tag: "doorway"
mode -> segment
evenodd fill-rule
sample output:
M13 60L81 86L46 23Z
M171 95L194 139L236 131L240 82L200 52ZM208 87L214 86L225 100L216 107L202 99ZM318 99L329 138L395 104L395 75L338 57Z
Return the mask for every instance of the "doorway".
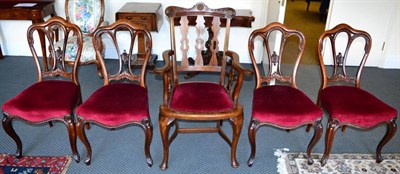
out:
M307 12L307 2L304 0L287 0L285 14L284 23L287 27L292 29L296 29L300 31L304 34L306 41L306 47L302 57L301 64L318 64L317 46L320 35L324 32L326 24L326 20L320 20L320 16L319 9L321 2L319 1L311 1ZM293 45L297 44L290 44L290 42L299 42L296 40L290 40L289 38L289 42L286 50L285 48L284 54L291 54L292 52L288 50L298 49ZM286 63L293 63L295 60L286 60L289 62L282 60ZM293 57L292 55L287 57Z

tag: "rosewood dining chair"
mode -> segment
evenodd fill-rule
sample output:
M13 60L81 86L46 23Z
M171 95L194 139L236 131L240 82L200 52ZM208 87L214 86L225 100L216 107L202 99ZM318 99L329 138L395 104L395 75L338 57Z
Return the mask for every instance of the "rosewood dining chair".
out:
M361 75L371 49L372 41L371 36L365 31L355 29L348 25L342 23L329 30L323 32L319 39L318 48L318 53L320 66L322 73L322 84L320 89L318 102L321 107L327 114L329 118L325 138L325 149L324 154L321 160L321 165L324 166L327 162L332 147L335 134L340 127L343 133L348 126L364 130L368 130L385 124L387 129L386 133L376 148L376 162L379 163L383 160L381 153L383 146L394 136L397 129L396 121L397 117L397 110L382 101L366 90L361 88ZM333 65L328 67L325 65L325 61L332 61ZM362 50L360 55L354 52L355 49ZM351 67L352 64L357 64L359 66Z
M321 109L303 92L297 87L296 80L297 71L305 48L306 39L300 31L288 28L284 25L278 22L274 22L262 28L253 31L250 36L248 42L249 51L255 74L255 79L256 83L253 98L252 114L248 129L248 135L251 148L251 154L248 162L248 166L252 166L255 160L256 148L256 133L261 126L270 126L289 131L307 125L306 131L308 132L312 126L314 129L314 135L309 143L306 151L307 155L308 164L312 164L313 160L311 154L313 148L319 140L323 133L321 121L323 114ZM260 38L266 52L266 57L262 59L267 62L267 67L263 73L256 61L257 58L254 52L255 45ZM285 49L291 38L296 45L293 50L289 50ZM284 59L293 59L296 61L292 64L283 64ZM296 53L285 55L283 52L287 50ZM278 49L274 50L276 44L280 45ZM274 44L270 41L278 38Z
M104 83L105 84L98 89L84 102L76 109L77 121L76 130L79 137L85 146L87 151L87 155L85 162L88 166L91 163L92 149L86 134L85 128L90 130L90 124L95 124L113 130L131 125L138 125L144 132L144 150L147 163L151 168L153 162L150 152L150 146L153 134L153 128L150 117L149 109L148 92L146 84L146 66L150 56L152 48L152 39L149 31L138 24L134 24L127 20L121 19L108 26L104 26L97 29L93 35L93 43L97 56L97 61L101 64ZM137 39L139 35L143 35L145 39L145 60L141 69L133 70L134 54L138 53L137 47L138 43ZM102 42L107 39L113 43L110 44L110 52L114 54L115 59L105 59L101 52Z
M16 133L11 122L15 119L21 120L29 124L35 125L49 123L52 127L54 121L59 121L65 124L67 128L73 156L76 162L79 162L79 155L76 147L75 118L73 113L76 106L82 102L80 86L78 79L78 65L82 49L83 37L79 27L59 17L51 17L48 21L41 23L35 23L28 28L27 35L27 39L29 47L32 53L33 59L37 70L38 80L20 93L3 104L2 109L3 114L2 125L7 134L15 141L17 148L16 157L19 158L22 156L22 143L20 138ZM65 60L67 56L64 52L60 52L55 45L57 34L66 37L69 35L75 35L74 43L77 47L73 54L76 55L73 66L66 66ZM39 42L37 35L41 31L49 45L50 54L55 55L56 58L51 65L50 69L46 70L47 66L41 58L41 50L35 42ZM61 48L65 48L70 40L66 40L62 43ZM55 34L54 29L60 30Z

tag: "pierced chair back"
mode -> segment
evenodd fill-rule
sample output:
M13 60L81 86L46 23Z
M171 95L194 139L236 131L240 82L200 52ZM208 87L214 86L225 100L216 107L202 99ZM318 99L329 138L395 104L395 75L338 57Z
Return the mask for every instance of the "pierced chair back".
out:
M252 61L255 73L256 79L256 84L255 89L259 88L265 85L272 85L276 84L285 85L285 84L295 88L297 88L296 82L296 78L297 70L304 52L306 41L304 35L300 31L287 28L286 26L280 23L276 22L270 24L263 28L255 30L250 36L248 46L249 44L249 51L250 57ZM257 64L256 57L254 51L256 41L259 36L262 40L263 45L266 52L266 59L263 61L267 61L267 66L264 74ZM289 57L284 55L285 48L289 41L288 41L290 37L295 37L294 41L297 41L297 50L287 50L297 54L290 54L296 57ZM285 58L288 59L288 58L296 60L292 65L283 65L281 60ZM279 38L274 43L270 41L276 38ZM279 49L275 50L277 44L279 44Z
M322 84L319 92L318 101L319 105L324 109L329 117L326 134L324 155L321 159L321 166L326 165L332 146L336 130L341 127L343 133L347 126L368 130L383 124L386 125L387 130L385 135L379 143L376 150L376 162L379 163L383 160L381 153L383 146L394 136L397 129L396 121L397 117L397 110L382 101L366 90L361 89L361 75L369 54L371 50L372 42L371 36L365 31L355 29L346 24L340 24L331 29L326 31L320 36L318 46L318 53L321 71L322 71ZM332 66L325 66L325 62L332 62Z
M40 124L48 122L53 127L52 121L60 121L64 123L68 130L69 138L74 160L79 162L79 155L77 151L76 144L75 120L73 112L75 108L82 102L79 82L78 77L78 70L77 65L80 59L82 48L83 36L78 26L74 25L59 17L51 17L47 22L33 24L28 28L27 35L28 44L32 54L37 71L38 80L16 96L5 103L2 107L4 117L2 121L3 127L9 136L13 138L17 145L17 157L21 157L22 153L22 144L20 138L15 132L12 125L12 119L17 118L31 124ZM63 52L59 51L59 47L66 48L68 40L66 40L58 47L55 45L57 36L61 35L65 37L72 35L76 37L75 42L76 48L74 54L76 58L72 66L66 66L66 60L68 56ZM36 39L39 32L44 34L45 39L49 44L49 52L56 57L48 69L47 60L42 59L44 53L41 55L41 48L37 43L41 42Z
M173 84L178 84L178 72L199 71L218 72L220 75L219 84L224 85L226 69L227 56L228 47L229 43L230 25L231 20L236 14L235 10L231 8L211 9L203 3L199 3L189 9L173 6L166 8L165 12L170 21L171 52L172 56L173 76ZM209 46L209 52L204 51ZM208 38L211 38L210 42L206 42ZM193 66L189 64L193 62ZM208 31L206 27L209 27ZM180 29L177 32L176 29Z
M28 30L28 44L31 51L37 67L38 77L38 81L42 81L46 78L60 76L70 80L79 86L78 75L78 67L81 54L82 50L83 40L83 36L79 28L75 25L59 17L53 17L48 22L41 25L32 25ZM43 56L38 55L37 50L34 39L34 32L44 32L46 40L49 44L49 50L51 55L54 55L55 58L51 65L50 69L46 71L46 68L42 61L38 58ZM72 65L68 67L67 64L66 59L68 59L68 55L59 49L64 49L67 47L67 43L72 43L76 46L75 50L72 54L78 58L74 61ZM56 45L56 37L61 37L68 38L68 36L73 36L77 38L72 40L66 39L60 45ZM59 32L53 32L57 30Z
M138 84L146 89L145 77L146 79L146 66L152 50L152 40L151 35L148 30L143 29L140 25L136 24L132 24L127 20L119 20L117 24L117 22L112 25L103 27L101 28L94 34L93 39L94 48L95 48L98 59L102 67L102 72L104 75L104 85L115 82L120 82L124 80L134 83ZM112 45L115 49L115 55L118 59L118 63L110 65L106 63L102 54L99 50L102 46L102 41L107 37L112 41ZM135 59L138 52L138 42L135 42L140 34L144 34L145 44L144 48L145 52L145 58L142 66L139 70L135 72L133 65ZM126 43L127 39L125 38L131 38Z
M318 50L319 62L320 62L323 80L321 89L325 88L332 85L347 85L354 86L360 89L360 81L361 75L371 49L372 43L372 38L367 32L360 30L355 29L346 24L339 24L334 28L330 30L326 31L320 36L318 46ZM329 74L327 67L323 66L325 61L332 62L333 68ZM357 55L352 53L353 49L357 48L363 51Z

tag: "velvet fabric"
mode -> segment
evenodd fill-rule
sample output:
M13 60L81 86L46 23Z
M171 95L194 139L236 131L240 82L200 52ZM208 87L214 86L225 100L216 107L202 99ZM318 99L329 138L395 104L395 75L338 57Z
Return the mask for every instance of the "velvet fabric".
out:
M113 127L127 123L138 121L149 117L148 100L147 93L147 89L138 85L134 84L122 83L110 84L102 87L97 90L81 105L76 109L76 114L79 116L84 118L87 122L93 121L108 126Z
M396 110L368 92L362 89L350 86L332 86L326 88L321 91L320 98L322 107L327 111L332 118L337 120L343 124L349 124L358 126L363 127L371 127L375 126L380 123L387 121L397 116L397 110Z
M275 85L273 86L264 86L257 89L254 92L252 115L253 119L256 119L264 123L270 123L277 126L284 127L293 127L300 126L305 124L314 122L316 119L321 118L323 114L321 109L314 103L301 91L295 88L289 86Z
M79 102L80 96L79 86L70 81L52 80L48 80L46 81L38 82L30 86L26 89L13 98L3 104L2 110L10 115L19 117L30 122L42 122L50 119L57 118L62 118L66 115L71 114L73 109Z
M203 82L192 82L190 83L183 83L176 86L173 90L171 99L170 104L170 108L174 110L180 111L195 112L220 112L227 111L233 109L234 105L228 93L225 88L221 85L215 83Z

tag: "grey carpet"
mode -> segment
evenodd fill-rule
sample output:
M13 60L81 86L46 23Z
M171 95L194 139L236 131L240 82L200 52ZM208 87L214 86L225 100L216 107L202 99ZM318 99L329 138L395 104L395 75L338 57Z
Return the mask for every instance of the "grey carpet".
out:
M237 155L240 167L235 169L230 166L230 147L216 134L180 134L170 146L169 170L162 172L158 167L162 159L162 145L158 125L158 107L161 103L162 93L162 78L153 74L147 74L147 81L149 92L151 117L154 127L154 134L151 149L154 164L152 168L147 167L143 150L143 132L138 126L129 126L113 131L96 126L86 132L93 148L92 165L86 166L82 161L78 163L72 162L68 169L68 173L276 173L276 158L272 153L278 148L289 148L291 152L304 152L313 133L305 133L305 126L290 132L268 127L260 128L257 135L257 151L253 167L248 167L246 163L250 153L250 148L247 136L247 130L250 118L252 95L254 84L254 78L246 78L241 93L240 101L244 106L245 120L237 151ZM56 155L71 155L66 128L62 123L56 123L51 129L47 124L35 126L28 126L25 122L15 121L14 126L23 143L23 155L47 156ZM28 57L7 57L0 60L0 105L37 80L32 58ZM400 70L387 70L375 68L365 68L362 79L362 87L400 111ZM368 132L349 128L345 133L337 132L332 153L374 153L376 146L384 134L385 128L381 126ZM317 65L300 65L297 79L299 88L315 101L320 84L320 71ZM81 66L79 75L84 101L96 89L102 85L102 80L97 77L95 65ZM15 142L0 128L0 153L15 153L16 149ZM393 139L384 147L383 153L400 153L400 136L398 132ZM314 149L314 152L322 153L324 148L324 135ZM78 140L78 149L82 159L87 155L82 143ZM224 128L228 134L232 132L229 124L224 124ZM206 78L204 73L195 78ZM326 126L326 116L322 124ZM245 67L252 67L246 63Z

